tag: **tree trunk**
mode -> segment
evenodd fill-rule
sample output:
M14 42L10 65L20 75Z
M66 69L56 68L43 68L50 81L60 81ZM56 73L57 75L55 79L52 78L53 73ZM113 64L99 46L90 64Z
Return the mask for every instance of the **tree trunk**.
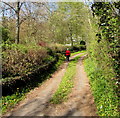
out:
M71 40L71 46L73 49L73 44L72 33L71 34L71 38L70 36Z
M69 27L70 34L71 46L73 49L73 43L72 32L72 28L70 23L68 23L68 27Z
M16 38L15 43L18 44L19 44L19 40L20 36L19 38L20 34L20 18L19 17L20 13L19 15L20 11L20 2L17 2L17 6L16 15L17 16L16 23Z
M72 30L70 28L70 34L71 46L73 49L73 41L72 34Z

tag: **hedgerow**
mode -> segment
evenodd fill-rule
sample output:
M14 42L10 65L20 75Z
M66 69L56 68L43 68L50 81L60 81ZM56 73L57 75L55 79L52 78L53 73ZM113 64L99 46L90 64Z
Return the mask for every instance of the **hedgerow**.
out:
M57 52L62 52L65 48L65 47L61 45L57 45L57 43L54 47L53 45L52 48L48 46L49 47L45 47L37 45L33 44L35 45L27 45L17 44L19 45L14 44L10 45L8 44L4 44L5 46L5 50L2 52L3 64L2 74L3 72L3 78L10 77L19 76L23 76L27 74L29 72L31 72L40 66L45 64L49 62L54 60L56 53Z
M87 46L88 58L85 62L85 67L89 77L90 77L90 81L94 96L96 105L98 110L98 115L101 116L115 116L115 117L119 116L119 106L118 102L119 102L118 98L120 94L119 93L119 86L120 72L119 65L120 67L119 53L120 55L119 44L119 23L120 19L119 14L115 13L115 9L119 9L120 3L120 2L113 2L115 3L107 2L94 2L91 7L92 8L93 16L94 17L91 21L91 29L89 33L89 41L87 41Z

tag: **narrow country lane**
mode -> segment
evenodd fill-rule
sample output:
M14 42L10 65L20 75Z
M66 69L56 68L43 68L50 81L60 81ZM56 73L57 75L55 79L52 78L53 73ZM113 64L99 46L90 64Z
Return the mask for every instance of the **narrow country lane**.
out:
M84 71L84 67L82 61L84 57L85 56L81 57L77 64L76 69L77 70L76 75L74 79L74 88L72 90L71 94L69 96L68 100L65 102L61 104L57 105L49 105L49 107L44 111L42 113L43 116L97 116L96 111L97 113L96 107L94 103L94 99L91 92L90 87L89 81L87 77L85 72ZM40 113L39 115L41 115Z
M43 115L43 114L42 110L43 111L49 107L48 100L49 102L49 100L52 96L58 87L65 72L68 64L66 61L58 70L58 71L55 72L50 79L46 80L40 87L36 88L27 94L26 98L17 105L19 106L17 106L11 111L4 115L7 116L39 116ZM77 54L73 56L69 59L72 59L77 56L81 54Z
M0 103L1 112L0 116L4 118L30 117L35 118L39 117L46 118L59 117L66 118L72 118L76 116L79 118L96 117L94 118L105 117L120 118L120 106L119 102L120 92L120 0L106 0L108 1L102 0L97 2L97 0L59 0L61 1L54 0L54 2L50 0L43 1L37 0L1 0L0 30L1 34L0 69L1 80L0 81L0 90L1 96ZM66 61L64 60L64 56L66 56Z

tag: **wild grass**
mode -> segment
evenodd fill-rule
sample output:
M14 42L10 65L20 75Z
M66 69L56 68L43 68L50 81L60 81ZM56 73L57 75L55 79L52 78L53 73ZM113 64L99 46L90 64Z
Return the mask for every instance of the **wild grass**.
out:
M80 53L85 53L87 51L85 50L81 50L83 51L79 51L71 53L71 56L73 56Z
M115 91L117 87L117 84L114 84L115 82L109 78L107 78L104 74L104 70L100 69L95 62L96 61L94 61L89 58L87 59L86 59L84 63L85 65L85 69L87 73L89 78L90 78L90 83L93 94L97 108L99 117L100 116L111 116L118 117L119 115L118 107L119 103L119 99Z

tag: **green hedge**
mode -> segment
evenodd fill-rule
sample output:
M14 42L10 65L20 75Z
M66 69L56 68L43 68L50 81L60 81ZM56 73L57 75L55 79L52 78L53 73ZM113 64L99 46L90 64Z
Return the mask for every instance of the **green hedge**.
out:
M3 96L4 96L15 93L19 87L20 90L21 89L28 85L29 86L33 86L35 81L36 83L36 84L43 81L46 77L46 73L48 74L50 73L58 67L61 62L57 62L60 61L64 60L64 56L63 56L59 54L60 55L56 55L56 58L52 61L51 61L48 63L41 66L39 66L35 67L33 71L31 72L26 73L26 75L22 76L11 77L2 79L2 86Z
M54 60L55 56L57 52L61 53L62 52L65 50L65 46L58 44L54 45L50 45L46 47L44 47L34 44L25 44L27 45L19 44L11 44L13 45L5 44L1 44L6 46L5 50L2 53L3 62L2 75L3 78L10 77L20 76L24 76L28 73L34 71L34 69L38 67L39 66L41 66Z

